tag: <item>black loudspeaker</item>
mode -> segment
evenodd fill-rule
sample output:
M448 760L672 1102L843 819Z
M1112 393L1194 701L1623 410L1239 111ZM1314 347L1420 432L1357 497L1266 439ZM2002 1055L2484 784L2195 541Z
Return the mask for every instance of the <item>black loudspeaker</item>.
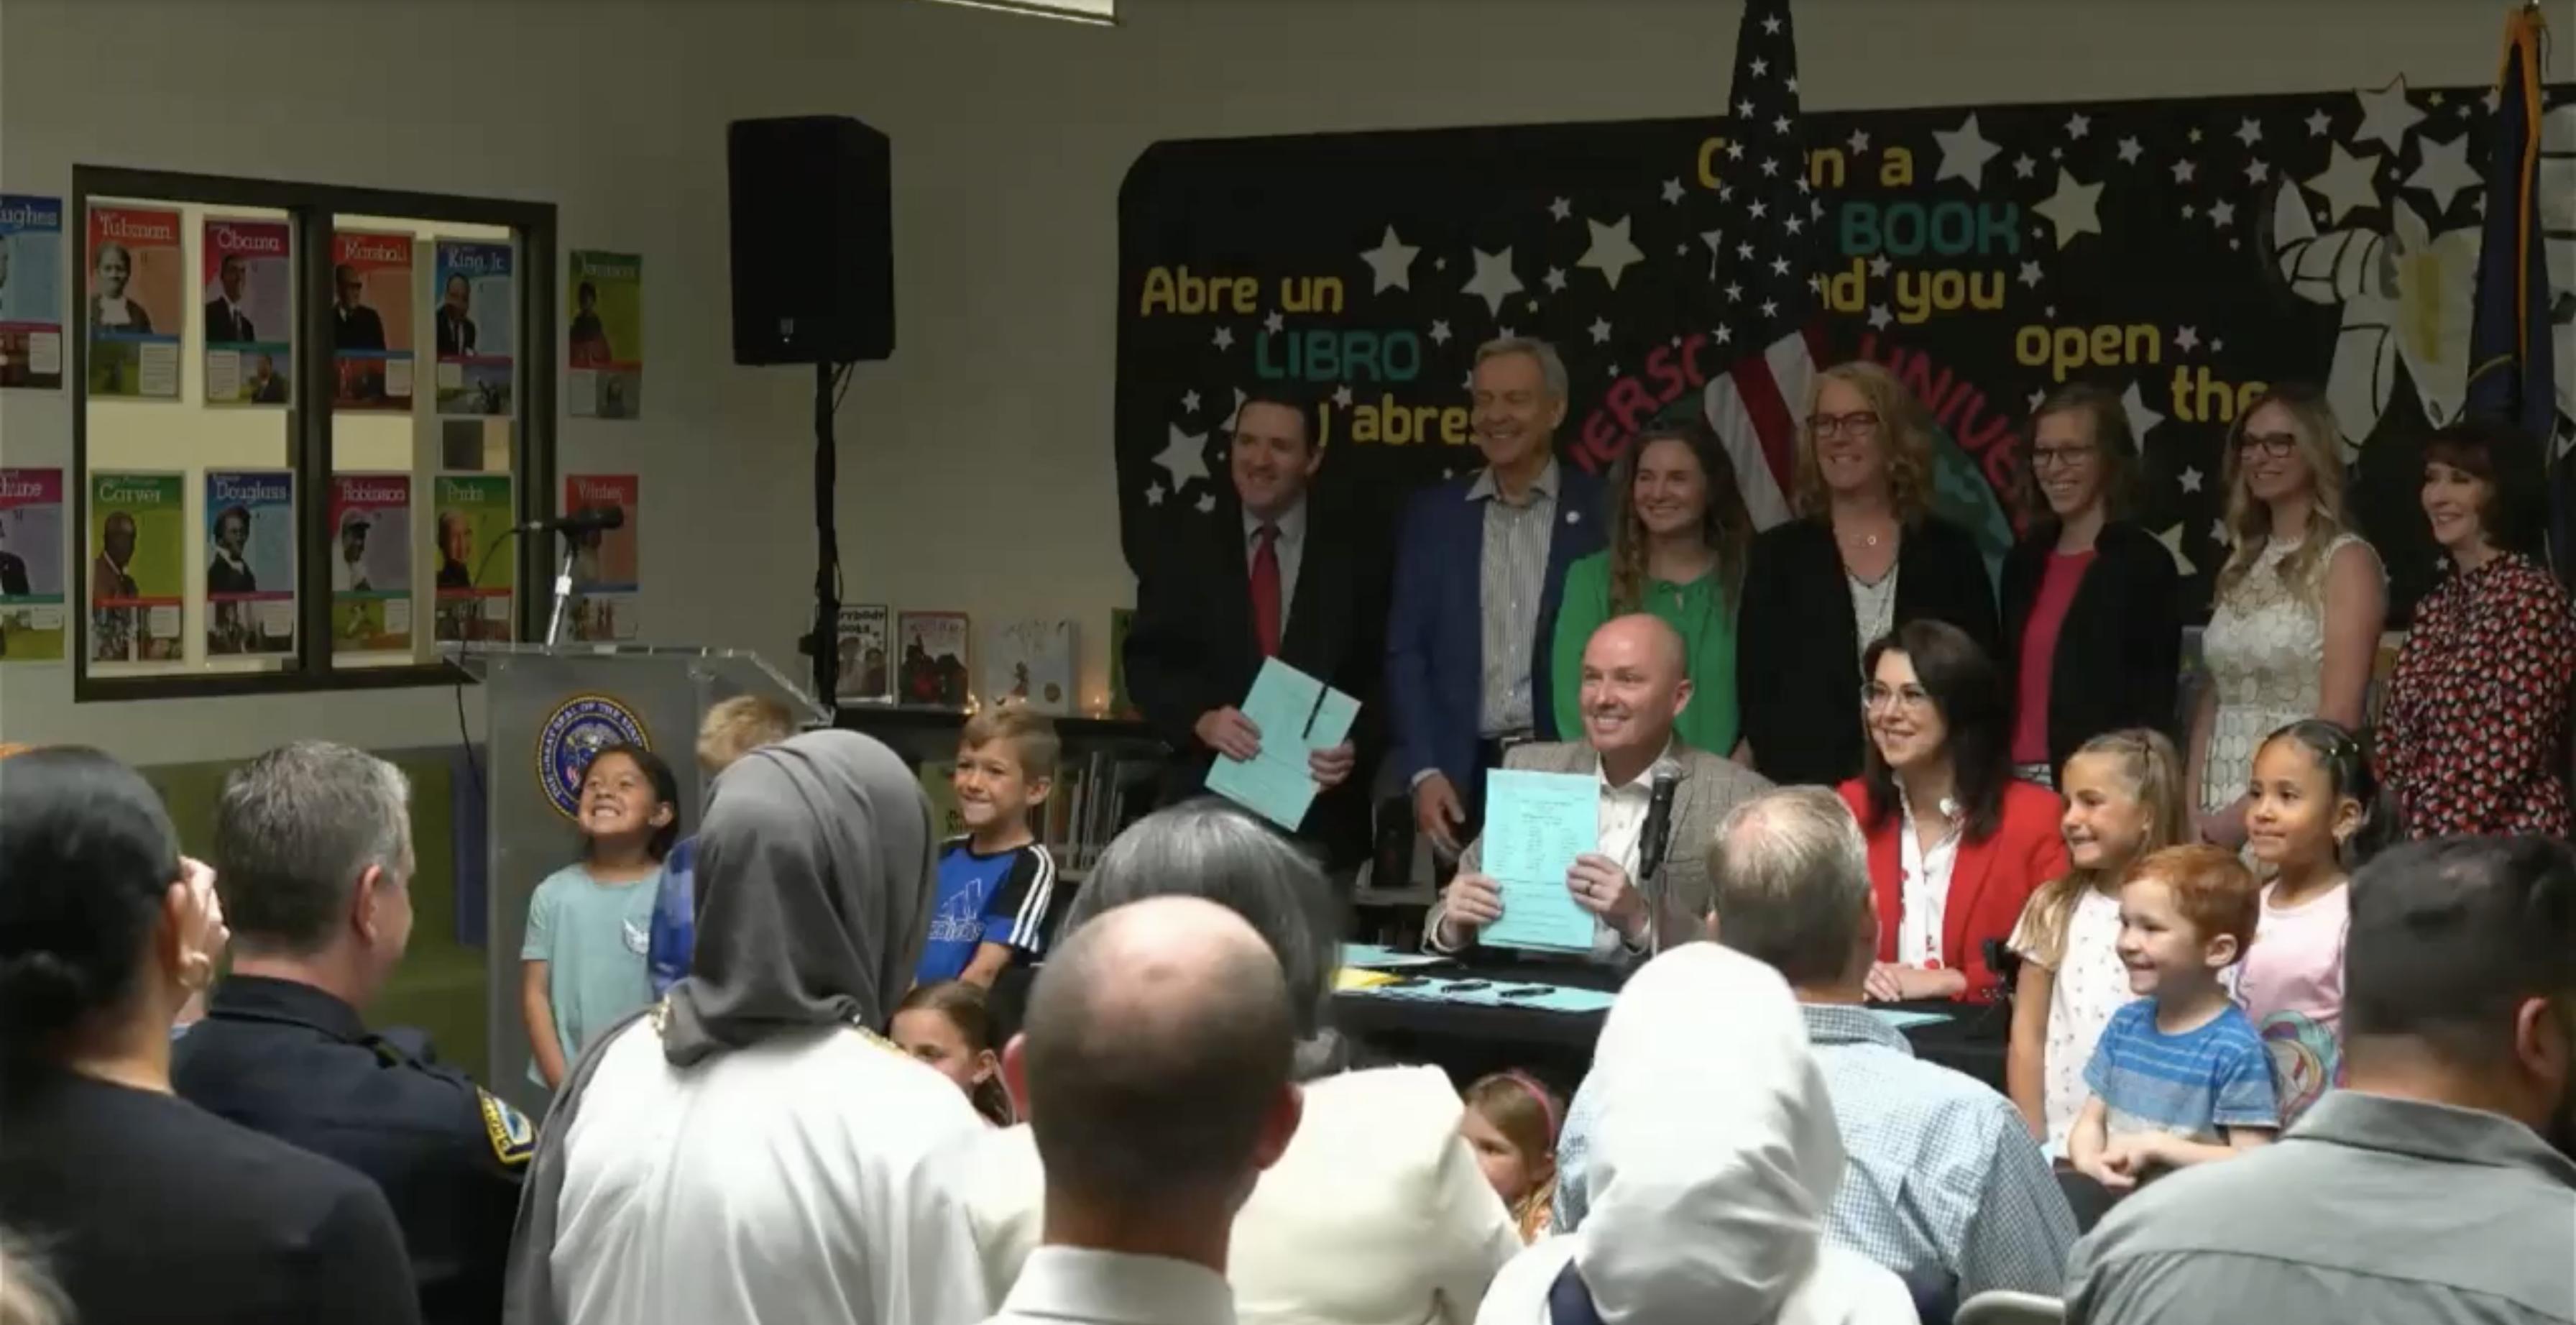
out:
M884 134L848 117L819 116L735 121L728 128L733 346L737 364L841 363L889 358L894 346L889 140Z

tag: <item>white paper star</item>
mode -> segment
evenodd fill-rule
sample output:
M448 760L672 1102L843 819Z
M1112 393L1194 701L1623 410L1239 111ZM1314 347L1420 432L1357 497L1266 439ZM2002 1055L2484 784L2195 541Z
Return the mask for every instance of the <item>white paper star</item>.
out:
M2234 206L2232 202L2222 200L2211 205L2209 209L2210 217L2216 227L2226 227L2232 223Z
M2012 164L2016 177L2022 179L2033 179L2038 164L2036 160L2026 154L2017 157Z
M1196 510L1202 515L1212 513L1215 502L1214 493L1205 493L1199 498L1196 504Z
M1436 271L1445 272L1447 263L1446 256L1435 256L1434 265Z
M2248 149L2261 140L2262 134L2261 126L2255 117L2247 116L2241 123L2235 135Z
M1166 469L1172 480L1172 488L1177 491L1193 480L1206 480L1208 476L1205 457L1206 434L1185 433L1177 426L1170 426L1167 433L1167 444L1153 462Z
M2156 535L2158 541L2162 543L2172 558L2179 575L2188 577L2197 574L2197 568L2187 557L2182 549L2183 526L2177 523Z
M2099 184L2086 185L2076 181L2069 171L2061 167L2056 190L2048 199L2034 206L2032 210L2055 225L2058 246L2062 249L2084 233L2102 234L2098 214L2098 203L2103 186Z
M1867 318L1873 328L1884 330L1893 320L1893 315L1885 304L1872 304L1869 309Z
M1562 221L1570 218L1571 210L1571 204L1570 199L1563 197L1556 197L1551 203L1548 210L1553 219Z
M1607 376L1614 381L1621 375L1621 371L1618 365L1614 362L1607 365Z
M1763 22L1763 28L1766 35L1778 35L1781 27L1781 20L1777 15L1766 16Z
M1727 144L1726 150L1729 160L1741 160L1744 156L1744 145L1739 140ZM1725 187L1721 185L1721 199L1726 198L1730 193Z
M2196 169L2195 163L2187 159L2182 159L2174 162L2171 169L2176 184L2185 184L2192 182Z
M1623 217L1609 225L1586 219L1591 235L1590 245L1576 266L1595 269L1602 274L1609 287L1615 290L1626 267L1643 261L1645 256L1629 238L1631 218Z
M1605 318L1596 318L1588 329L1594 344L1606 344L1612 333L1612 325Z
M1775 276L1785 276L1789 274L1790 265L1786 257L1775 257L1770 264L1770 269Z
M1362 252L1359 256L1371 269L1373 277L1373 293L1381 293L1391 288L1408 289L1410 265L1420 248L1403 244L1391 224L1386 229L1380 243L1376 248Z
M2026 287L2035 288L2042 278L2041 265L2035 261L2024 261L2019 267L2019 278Z
M2212 353L2224 353L2224 338L2213 338L2211 342Z
M2234 539L2223 518L2213 519L2210 529L2211 541L2223 550L2233 546Z
M2367 139L2377 139L2393 153L2402 153L2408 131L2424 117L2424 113L2408 99L2405 77L2401 75L2379 91L2356 90L2355 95L2362 111L2362 123L2352 136L2355 144Z
M1761 174L1767 177L1776 177L1778 172L1778 164L1775 159L1766 157L1760 163Z
M1763 219L1768 213L1768 203L1759 199L1749 204L1748 211L1750 216L1754 219Z
M2311 114L2305 122L2311 136L2323 136L2331 132L2331 119L2326 111L2320 109Z
M1757 78L1766 74L1768 67L1768 61L1761 58L1756 58L1749 62L1750 73Z
M2324 172L2305 181L2306 186L2327 200L2331 218L2338 223L2352 211L2377 205L2376 175L2383 162L2377 152L2356 156L2340 143L2330 144L2330 161Z
M2124 164L2133 164L2139 159L2143 152L2142 144L2134 137L2125 137L2119 141L2117 152L2120 159Z
M1743 119L1750 119L1755 112L1755 107L1753 102L1748 99L1737 102L1737 117Z
M1428 335L1436 344L1443 345L1451 338L1453 334L1447 320L1434 320Z
M2181 491L2185 493L2200 493L2205 475L2195 467L2186 466L2178 476Z
M1792 122L1785 116L1776 116L1772 124L1775 134L1785 134L1789 131Z
M1167 494L1159 482L1155 482L1146 489L1144 494L1149 507L1159 507Z
M1200 394L1193 389L1184 393L1182 400L1182 406L1185 413L1195 414L1199 408L1201 400Z
M1866 153L1870 150L1870 135L1865 131L1855 130L1848 141L1851 153L1855 155Z
M1502 301L1511 294L1520 292L1524 288L1512 270L1512 249L1507 247L1498 253L1491 254L1478 250L1472 250L1475 269L1473 277L1462 287L1463 292L1485 299L1489 307L1489 315L1498 317Z
M2190 203L2184 203L2180 209L2182 217L2187 220L2194 218L2197 214L2197 209L2195 205Z
M2138 383L2133 380L2122 394L2121 403L2129 422L2131 435L2143 450L2150 431L2165 420L2165 416L2154 411L2145 404Z
M2174 340L2179 352L2188 353L2197 350L2199 339L2196 328L2187 325L2178 328L2174 335Z
M1729 302L1740 302L1742 291L1740 284L1731 283L1724 288L1724 294Z
M1801 234L1806 223L1800 218L1793 216L1786 219L1783 224L1785 232L1789 235L1794 236Z
M1872 276L1884 277L1890 272L1892 264L1890 260L1884 253L1873 256L1868 267Z
M1233 334L1230 327L1219 325L1214 329L1212 337L1213 344L1220 349L1230 349L1233 343Z
M1353 404L1354 394L1350 385L1343 384L1338 386L1331 396L1335 404L1339 407L1347 409Z
M1778 306L1776 301L1766 299L1760 307L1761 315L1767 319L1777 316Z
M1543 277L1543 285L1551 292L1562 292L1566 285L1567 276L1563 269L1550 267Z
M2080 113L2071 115L2067 123L2066 131L2071 139L2081 140L2089 134L2090 118Z
M2197 144L2203 141L2203 131L2197 127L2193 127L2188 131L2187 138L2190 143Z
M1681 181L1678 177L1666 179L1662 188L1663 199L1668 204L1678 204L1686 194Z
M1933 134L1943 157L1934 181L1955 178L1967 181L1973 187L1981 187L1984 168L2002 149L1986 139L1979 132L1978 117L1971 113L1957 130L1935 130Z
M1725 345L1731 343L1732 335L1731 327L1721 324L1712 330L1712 340L1719 345Z
M2244 173L2250 185L2260 185L2268 179L2269 170L2267 163L2259 159L2249 161Z
M1274 335L1279 334L1284 328L1284 315L1279 311L1274 309L1266 317L1263 324L1266 331Z
M2429 137L2420 145L2421 163L2416 171L2407 181L2408 186L2432 194L2440 210L2447 211L2458 194L2468 189L2480 187L2483 181L2467 162L2468 134L2464 132L2450 143L2443 143Z
M1739 242L1736 247L1739 259L1745 261L1752 261L1754 257L1754 251L1751 244L1746 242Z

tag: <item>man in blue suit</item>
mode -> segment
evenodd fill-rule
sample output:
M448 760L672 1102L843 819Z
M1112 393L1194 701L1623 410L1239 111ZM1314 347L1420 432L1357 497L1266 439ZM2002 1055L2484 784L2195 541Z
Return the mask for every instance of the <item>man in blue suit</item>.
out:
M1550 668L1551 640L1567 565L1605 545L1599 481L1556 460L1553 439L1567 412L1568 375L1553 347L1540 339L1510 337L1480 346L1472 378L1474 438L1487 464L1480 472L1429 488L1411 498L1402 523L1389 625L1387 690L1398 765L1410 779L1417 825L1449 856L1460 852L1471 817L1481 815L1484 770L1499 764L1501 750L1524 741L1562 739L1554 729Z

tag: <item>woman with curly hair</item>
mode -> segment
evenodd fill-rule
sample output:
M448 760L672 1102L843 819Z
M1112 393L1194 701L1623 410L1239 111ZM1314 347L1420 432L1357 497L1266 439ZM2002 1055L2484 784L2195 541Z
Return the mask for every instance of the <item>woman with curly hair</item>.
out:
M1680 742L1725 757L1740 745L1736 696L1736 615L1753 527L1736 476L1714 437L1704 427L1683 423L1651 425L1638 435L1614 467L1610 479L1609 547L1570 564L1554 636L1553 698L1559 732L1581 732L1582 653L1595 631L1610 619L1644 611L1671 624L1683 642L1691 697L1674 725Z
M1800 517L1765 531L1751 545L1740 618L1736 692L1753 765L1775 783L1834 785L1858 774L1862 765L1861 656L1865 647L1905 622L1943 620L1961 629L1990 657L1999 647L1996 600L1982 555L1968 532L1931 514L1934 480L1931 421L1905 387L1882 366L1854 361L1823 370L1814 379L1798 439L1793 500Z

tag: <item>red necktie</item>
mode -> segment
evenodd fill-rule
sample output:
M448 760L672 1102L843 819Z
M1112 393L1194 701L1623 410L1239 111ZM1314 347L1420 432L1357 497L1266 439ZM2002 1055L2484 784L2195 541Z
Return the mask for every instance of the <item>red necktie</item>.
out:
M1257 641L1264 657L1276 656L1279 651L1282 615L1280 570L1275 547L1278 531L1274 525L1264 523L1255 531L1256 546L1250 568L1250 590Z

